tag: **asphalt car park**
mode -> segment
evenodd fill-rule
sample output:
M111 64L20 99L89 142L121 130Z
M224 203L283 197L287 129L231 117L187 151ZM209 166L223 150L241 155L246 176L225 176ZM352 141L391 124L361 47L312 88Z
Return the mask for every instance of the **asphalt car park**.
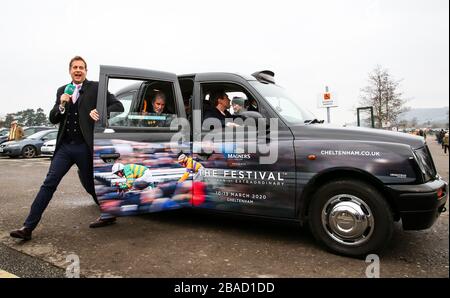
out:
M140 277L364 277L369 264L365 260L345 257L330 253L317 243L307 229L291 223L261 220L247 217L229 216L183 210L119 218L117 224L101 229L88 229L88 223L98 216L98 208L80 184L75 167L64 178L31 241L23 243L10 238L9 231L20 225L23 221L48 169L49 158L21 159L12 159L0 157L0 170L9 173L0 180L0 242L10 248L63 268L68 266L67 256L75 255L80 259L81 275L90 277L107 276ZM401 224L396 224L393 238L389 245L380 256L380 277L449 277L448 263L449 233L448 212L444 212L432 228L421 231L402 231ZM437 169L445 181L449 181L448 158L431 135L428 140ZM42 272L40 276L52 276Z

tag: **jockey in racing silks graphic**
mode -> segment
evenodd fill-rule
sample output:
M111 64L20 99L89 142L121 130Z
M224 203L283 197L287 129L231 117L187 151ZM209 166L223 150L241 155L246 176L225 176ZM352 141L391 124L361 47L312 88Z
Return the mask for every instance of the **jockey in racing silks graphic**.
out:
M200 171L204 168L203 167L199 162L196 161L191 157L186 156L188 155L182 154L178 157L178 163L185 168L186 168L186 171L183 175L178 181L178 183L182 183L183 182L188 178L191 173L194 174L194 179L198 177L200 175Z
M112 168L112 172L120 177L125 177L127 182L119 184L119 187L124 190L132 188L134 183L138 183L142 182L147 183L153 186L153 178L151 172L147 167L137 164L128 164L124 165L121 163L115 163Z

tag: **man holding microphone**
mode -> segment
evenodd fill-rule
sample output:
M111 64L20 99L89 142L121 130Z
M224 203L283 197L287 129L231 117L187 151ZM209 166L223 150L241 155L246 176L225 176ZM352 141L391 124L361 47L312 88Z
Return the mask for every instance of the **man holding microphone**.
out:
M69 62L69 72L73 83L61 87L57 90L56 101L54 106L49 115L50 123L59 124L57 140L55 151L48 173L33 203L29 214L24 223L22 228L11 232L10 237L31 240L32 232L37 226L57 187L62 179L72 166L76 164L80 172L80 178L83 186L97 203L93 179L93 134L95 122L99 120L100 116L96 108L98 88L98 82L86 80L87 70L87 64L82 57L76 56ZM120 112L124 110L123 106L113 95L108 92L107 102L108 112ZM103 218L99 217L91 226L100 227L113 223L116 218Z

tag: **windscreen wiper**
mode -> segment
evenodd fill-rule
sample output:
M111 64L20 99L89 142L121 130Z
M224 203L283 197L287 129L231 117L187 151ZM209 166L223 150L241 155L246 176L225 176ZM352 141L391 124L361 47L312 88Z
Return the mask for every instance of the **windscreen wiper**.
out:
M314 124L318 123L320 124L324 123L324 120L319 120L315 118L316 119L309 120L305 120L304 123L307 124Z

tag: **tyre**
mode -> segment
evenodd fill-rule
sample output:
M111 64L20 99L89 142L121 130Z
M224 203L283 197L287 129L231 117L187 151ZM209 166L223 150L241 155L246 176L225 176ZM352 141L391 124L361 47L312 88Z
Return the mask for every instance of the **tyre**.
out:
M26 145L22 150L22 156L25 158L31 158L35 157L37 152L35 147L30 145Z
M371 185L363 181L347 179L349 180L337 180L329 182L318 189L314 195L308 209L309 226L314 237L332 251L344 255L358 257L362 257L368 254L380 252L389 241L392 236L394 227L393 216L392 212L388 204L379 191Z

